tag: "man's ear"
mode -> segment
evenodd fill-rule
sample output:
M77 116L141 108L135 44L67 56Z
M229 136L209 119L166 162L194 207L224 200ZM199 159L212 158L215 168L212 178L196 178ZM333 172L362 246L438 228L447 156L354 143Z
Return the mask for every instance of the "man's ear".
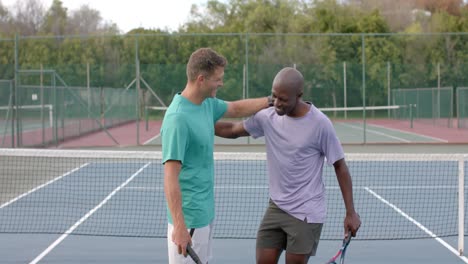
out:
M205 76L201 74L199 74L196 79L197 82L203 82L205 80Z

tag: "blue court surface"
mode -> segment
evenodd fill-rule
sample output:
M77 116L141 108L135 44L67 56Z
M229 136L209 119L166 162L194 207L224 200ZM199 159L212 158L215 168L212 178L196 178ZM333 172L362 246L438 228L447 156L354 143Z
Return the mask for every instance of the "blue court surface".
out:
M74 236L69 236L57 244L53 244L60 236L46 235L3 235L0 238L1 247L0 251L2 263L167 263L166 239L127 238ZM346 255L346 263L372 264L377 263L385 264L404 263L467 263L466 260L461 259L434 240L418 240L412 241L405 240L401 241L352 241ZM255 240L214 239L214 253L213 260L209 263L255 263ZM317 256L310 259L308 263L324 263L335 254L340 245L339 241L322 241L319 245ZM280 263L284 263L283 256Z
M56 174L36 186L27 186L26 191L10 195L9 201L2 201L0 208L0 263L167 263L167 242L164 237L167 225L160 162L89 162L78 165L51 170ZM391 161L371 162L350 160L348 164L353 175L355 203L363 223L357 238L352 241L348 249L346 263L468 263L467 259L457 255L457 163L449 161ZM215 228L214 259L209 263L255 263L255 233L268 199L268 187L264 161L247 161L242 163L230 161L216 161L216 196L217 216ZM341 195L331 168L327 167L324 173L329 213L317 254L308 263L323 263L336 253L341 245L342 222L344 215ZM41 168L32 167L28 172L40 175Z

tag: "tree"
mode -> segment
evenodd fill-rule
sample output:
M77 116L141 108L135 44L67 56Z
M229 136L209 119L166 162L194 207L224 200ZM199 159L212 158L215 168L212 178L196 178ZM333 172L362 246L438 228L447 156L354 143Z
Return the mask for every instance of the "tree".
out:
M10 28L11 19L9 11L3 5L1 1L0 2L0 36L5 35L11 35Z
M45 16L44 21L42 27L42 32L46 34L59 35L63 35L67 33L66 28L67 30L67 8L65 8L60 0L54 0L51 6L47 12Z
M68 28L67 32L78 34L93 34L99 31L102 22L102 18L99 11L91 8L87 5L83 5L77 10L71 11L70 17L68 19L68 25L67 23Z
M438 11L444 11L452 15L459 16L461 13L461 9L463 5L463 0L417 0L418 7L428 11L432 13L436 13Z
M87 5L82 5L79 9L71 11L68 20L67 25L68 27L67 32L73 34L77 34L84 35L88 34L105 33L116 34L120 31L115 23L109 22L104 21L99 11L90 7Z
M14 8L15 12L13 17L15 32L21 35L36 35L39 33L41 25L43 22L45 10L42 4L39 0L27 0L23 1L17 1Z

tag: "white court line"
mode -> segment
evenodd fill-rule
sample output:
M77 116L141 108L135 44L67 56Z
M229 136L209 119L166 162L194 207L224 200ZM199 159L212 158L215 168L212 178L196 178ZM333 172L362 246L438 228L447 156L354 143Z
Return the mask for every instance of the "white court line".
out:
M365 190L374 196L382 202L390 207L405 218L414 224L422 230L427 234L445 247L459 258L466 263L468 263L468 259L464 256L460 256L458 250L452 247L447 243L423 225L407 214L400 209L398 207L386 200L382 197L369 188L365 186Z
M372 189L392 189L390 190L399 189L403 190L406 189L458 189L458 186L456 185L441 185L439 186L372 186ZM358 188L367 188L365 187L359 187L358 185ZM465 189L468 189L468 186L466 186Z
M148 166L152 163L150 162L142 167L123 183L118 187L111 192L105 199L94 208L87 213L54 242L45 250L38 256L34 260L29 263L34 264L39 262L43 258L51 251L69 235L80 225L112 198L115 194L123 188L137 176L141 172Z
M268 185L243 185L245 186L239 185L223 185L221 186L215 186L214 189L267 189L269 188ZM133 187L127 187L124 189L139 190L145 190L143 191L150 190L162 190L165 188L163 187L148 187L140 186L137 186Z
M409 185L401 186L371 186L373 187L356 185L352 187L359 189L362 188L366 188L366 187L374 189L402 190L423 189L421 190L427 189L431 190L436 189L456 189L459 187L456 185L422 186L407 186ZM216 189L269 189L268 185L222 185L213 187ZM125 187L125 189L133 190L152 191L163 190L165 187L159 187L137 186L131 187ZM338 186L326 186L326 189L338 190L341 188ZM468 189L467 185L464 189Z
M0 208L1 209L17 201L34 192L50 184L67 176L88 165L90 164L88 163L86 163L66 173L47 182L32 189L27 192L22 194L11 200L1 205Z
M214 189L267 189L270 187L267 185L222 185L218 186L215 186ZM162 190L165 188L163 187L148 187L140 186L136 186L134 187L125 187L125 189L136 190L150 191L155 190ZM340 187L338 186L333 186L329 187L326 187L326 189L340 189Z
M384 126L372 124L369 124L369 125L380 128L397 132L408 134L416 136L430 139L441 142L448 143L448 141L443 139L437 138L436 137L428 136L416 133L406 131L392 128L388 128Z
M394 139L408 143L410 142L412 142L405 139L389 135L385 133L381 132L366 128L366 131L372 133L386 137L392 138ZM362 127L358 126L354 126L349 124L343 123L341 125L350 127L355 129L364 130Z
M151 138L143 143L143 145L147 145L148 144L152 141L160 137L161 134L160 133L158 134L152 138Z
M384 189L399 189L403 190L408 189L454 189L459 187L456 185L404 185L374 186L370 186L354 185L353 187L358 189L361 188ZM215 185L214 189L269 189L268 183L264 185ZM165 187L154 186L156 187L140 186L133 186L131 187L125 187L125 189L136 190L161 190ZM326 186L325 189L340 189L340 186ZM468 185L464 187L468 190Z

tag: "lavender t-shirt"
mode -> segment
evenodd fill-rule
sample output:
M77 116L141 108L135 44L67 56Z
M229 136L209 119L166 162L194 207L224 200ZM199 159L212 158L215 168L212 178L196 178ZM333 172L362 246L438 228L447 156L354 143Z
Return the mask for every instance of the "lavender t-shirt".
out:
M322 177L322 173L325 157L329 166L344 157L344 153L331 121L312 104L309 111L305 116L297 118L277 115L273 107L265 109L244 121L244 126L248 133L255 138L265 136L267 152L267 160L269 179L269 187L270 197L277 206L291 215L301 220L305 220L309 223L324 223L326 215L326 209L325 188Z

